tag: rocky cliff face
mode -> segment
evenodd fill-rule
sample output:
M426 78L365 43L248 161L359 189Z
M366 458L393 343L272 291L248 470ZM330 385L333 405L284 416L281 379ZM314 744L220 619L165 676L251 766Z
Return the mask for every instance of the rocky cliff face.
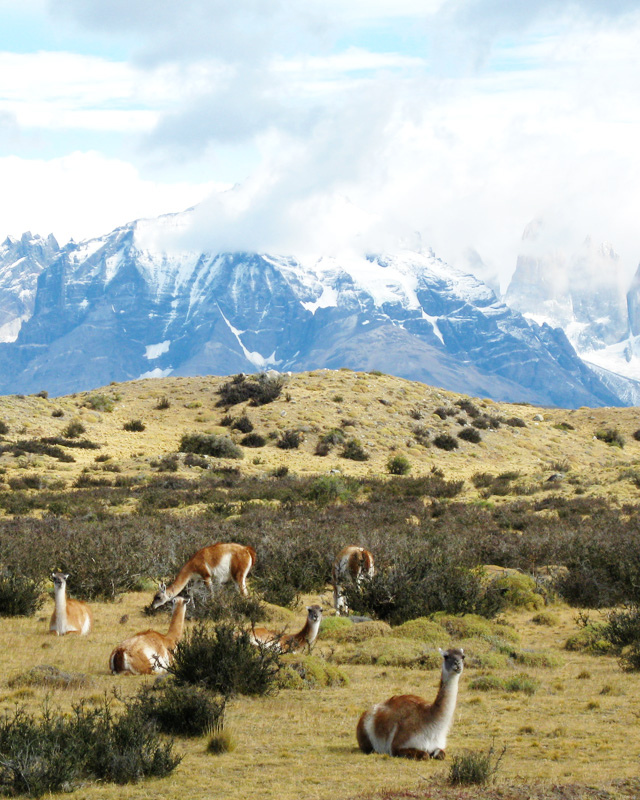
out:
M256 253L170 253L148 245L152 227L170 224L171 218L129 224L102 238L68 246L57 252L39 278L32 316L23 322L16 342L0 344L0 391L29 393L45 389L54 395L142 377L250 372L272 367L281 371L347 367L360 370L376 369L465 393L507 400L566 406L620 404L620 398L580 361L563 332L527 319L497 299L492 290L472 276L450 268L432 254L408 253L364 257L297 259Z

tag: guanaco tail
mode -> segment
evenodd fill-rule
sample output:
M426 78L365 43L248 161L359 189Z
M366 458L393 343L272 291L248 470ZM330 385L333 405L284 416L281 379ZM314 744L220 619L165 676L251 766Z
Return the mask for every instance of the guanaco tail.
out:
M49 633L60 635L72 633L86 634L90 632L93 620L91 611L88 605L81 601L66 597L66 585L69 575L59 572L55 572L50 575L54 584L55 600L55 609L50 617Z
M358 584L366 577L371 578L375 573L373 556L371 552L362 547L350 545L343 548L338 554L333 564L332 575L334 606L338 615L345 615L349 612L344 592L344 585L348 580Z
M456 704L459 678L462 673L465 656L462 649L453 648L442 652L443 658L440 685L435 699L432 704L415 695L394 696L364 712L357 723L356 735L360 749L367 754L373 752L415 759L444 758L447 738L453 719Z
M173 612L168 631L166 635L154 630L148 630L140 632L125 640L112 651L109 661L110 671L114 674L151 674L165 671L173 659L173 651L182 636L187 605L191 600L180 596L173 598Z
M304 626L298 633L289 635L281 634L265 628L255 628L252 633L252 643L261 644L283 653L291 652L301 649L306 645L310 650L316 639L322 616L321 606L317 605L307 606L307 618Z
M159 583L159 588L152 601L152 608L155 609L167 602L180 593L191 579L201 579L213 594L216 586L232 581L236 583L240 592L243 596L247 596L246 578L256 559L256 553L253 548L235 543L217 543L200 550L188 560L179 572L173 583L167 587L164 583Z

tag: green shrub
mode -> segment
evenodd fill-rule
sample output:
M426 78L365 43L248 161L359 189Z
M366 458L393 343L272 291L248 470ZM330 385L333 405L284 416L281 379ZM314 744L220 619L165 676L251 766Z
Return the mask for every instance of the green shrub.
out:
M339 686L345 686L349 684L349 680L345 672L335 665L315 656L304 656L295 654L285 657L283 665L277 677L277 685L281 688L308 689Z
M458 442L456 437L449 434L438 434L433 441L434 445L439 448L447 451L451 451L458 448Z
M543 651L533 651L525 650L523 651L515 651L512 655L513 659L516 663L525 667L534 668L556 668L563 665L561 657L554 653Z
M200 622L176 646L173 665L169 669L178 685L191 684L200 685L215 693L228 697L238 694L263 695L273 691L277 674L280 668L280 656L274 649L252 645L250 631L238 629L234 624L221 623L213 627Z
M346 441L340 454L344 458L356 461L365 461L369 459L369 455L357 438L353 437Z
M489 674L480 675L469 680L468 686L471 691L487 691L504 690L504 681L497 676L489 673Z
M411 465L408 459L405 456L397 455L390 458L387 462L387 469L390 474L397 475L405 475L409 473L411 469Z
M4 617L15 616L32 616L42 607L45 597L43 593L44 589L42 580L38 580L18 574L13 574L5 570L0 575L0 616Z
M344 443L346 438L343 430L339 428L333 428L321 436L319 440L320 442L331 446Z
M468 750L453 757L449 773L448 780L451 785L484 785L493 780L499 769L501 761L506 751L506 745L502 750L500 754L496 755L492 744L487 752Z
M157 467L158 472L177 472L179 468L179 456L175 453L171 453L163 456L159 461ZM186 457L185 462L186 464Z
M224 697L213 695L203 686L187 684L179 685L169 681L164 683L158 688L147 686L143 687L136 697L131 701L143 717L151 722L163 733L186 737L201 736L215 729L221 730L223 726L226 701Z
M579 651L594 654L606 654L613 653L615 649L614 645L604 635L606 624L604 623L595 622L586 624L576 633L570 636L566 641L564 647L570 651Z
M69 439L73 439L78 437L86 432L86 429L82 423L78 420L71 420L68 424L62 431L63 436Z
M20 708L0 718L0 791L5 794L20 794L38 798L51 792L69 791L88 779L122 784L137 782L146 777L163 777L171 773L182 758L173 754L173 741L162 741L157 731L139 712L135 706L129 707L119 717L114 715L109 704L106 700L102 707L90 709L81 704L75 706L71 715L45 707L37 719Z
M410 620L393 629L393 635L396 637L414 639L433 646L444 646L449 638L449 634L445 628L437 622L432 619L422 617L416 619Z
M483 613L488 616L492 616L507 608L524 608L530 610L538 610L545 605L544 597L538 592L535 580L530 576L511 572L499 575L489 581L485 588L484 594Z
M133 419L123 424L123 430L130 432L140 432L144 431L146 427L142 420L138 419Z
M596 438L612 446L623 448L625 443L623 437L617 428L598 429L595 434Z
M91 395L84 401L84 406L92 409L93 410L105 412L112 412L116 398L100 393L99 394Z
M533 695L538 689L540 685L540 681L537 679L532 677L525 673L518 673L516 675L506 678L504 682L504 687L505 691L514 693L517 692L521 692L527 695Z
M179 449L182 452L192 453L202 455L207 455L219 458L235 458L240 459L244 457L243 450L228 437L213 434L195 433L190 434L183 434L180 442Z
M347 477L340 475L324 475L316 478L310 486L307 493L307 498L320 505L326 505L330 503L338 501L345 502L356 496L358 490L358 486L357 482Z
M244 414L233 421L231 425L232 429L236 429L243 433L248 434L252 432L254 428L253 424L246 414Z

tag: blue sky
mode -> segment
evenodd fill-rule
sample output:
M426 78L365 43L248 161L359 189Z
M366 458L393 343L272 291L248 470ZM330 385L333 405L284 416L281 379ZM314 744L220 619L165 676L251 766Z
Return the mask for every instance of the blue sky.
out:
M263 0L99 0L0 0L0 236L52 232L61 240L99 235L140 216L153 216L201 204L198 222L185 245L210 249L253 248L283 252L424 247L459 266L472 263L505 282L514 267L524 228L534 219L543 219L541 247L576 251L586 236L613 243L628 275L640 262L637 228L640 178L640 62L636 53L640 30L640 0L540 0L532 4L507 0Z

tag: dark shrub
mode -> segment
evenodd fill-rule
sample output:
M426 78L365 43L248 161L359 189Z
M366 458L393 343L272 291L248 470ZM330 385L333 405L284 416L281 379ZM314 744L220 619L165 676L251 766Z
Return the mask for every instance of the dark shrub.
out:
M278 605L293 607L297 602L301 594L322 590L330 578L330 561L326 553L326 545L319 541L315 541L303 535L297 535L292 531L289 537L270 537L261 543L253 584L257 592L261 593L265 601Z
M169 670L178 685L191 684L202 686L215 693L228 697L238 694L263 695L273 691L275 678L280 666L280 655L269 648L257 647L251 643L250 631L240 630L232 624L222 623L213 627L200 623L179 642L174 653L174 661Z
M316 444L314 452L315 455L323 457L328 455L331 451L331 445L325 442L319 440Z
M78 437L86 432L86 428L84 426L79 420L71 420L68 424L62 431L63 436L69 439L79 438Z
M11 616L32 616L41 608L45 600L43 582L32 578L17 574L13 574L4 570L0 575L0 616L6 617Z
M219 425L223 427L230 427L233 425L234 419L232 415L228 414L227 414L221 418Z
M202 686L189 684L177 685L172 682L165 682L160 688L144 687L132 701L141 715L152 723L163 733L184 737L201 736L213 730L223 728L226 702L225 697L212 695L210 691Z
M0 420L0 435L5 435L9 433L9 427L7 423L3 420Z
M74 457L64 451L60 446L48 444L40 440L20 440L13 444L0 446L0 452L10 452L15 456L19 456L25 453L32 453L44 455L54 458L61 462L71 463L75 461Z
M54 409L52 412L51 416L55 418L59 418L64 416L64 411L61 409Z
M405 456L397 455L390 458L387 462L387 469L390 474L397 475L405 475L409 473L411 469L411 465L408 459Z
M257 448L266 446L267 441L264 436L254 432L255 433L250 433L245 436L240 440L240 444L245 447L250 447Z
M234 429L236 429L243 433L247 434L252 432L254 428L253 424L246 414L245 414L234 420L231 426Z
M64 447L80 449L100 449L101 445L86 439L69 439L58 436L53 437L43 437L39 440L44 444L57 445Z
M160 472L174 472L178 471L179 465L179 456L174 453L164 455L158 462L157 470Z
M170 408L171 404L169 398L163 395L158 401L154 407L157 410L165 410Z
M449 407L440 406L435 409L433 413L441 419L443 420L447 419L447 417L451 416L455 416L457 412L455 408Z
M458 448L458 442L456 437L449 434L440 434L435 437L433 441L434 445L441 449L450 451Z
M633 438L637 441L640 441L640 429L638 429L632 434ZM0 429L0 433L2 432Z
M357 438L350 438L344 445L343 449L341 450L340 455L344 458L356 461L365 461L369 459L369 455Z
M504 420L505 424L512 427L527 427L525 421L521 418L515 417L511 417Z
M246 376L242 374L237 375L230 381L222 385L218 390L221 399L217 402L217 406L230 406L250 400L251 405L258 406L270 403L277 399L281 394L284 384L284 380L281 376L271 377L261 372L258 376Z
M491 486L495 480L495 476L490 473L486 472L479 473L474 473L471 480L475 488L486 488Z
M346 438L343 430L339 428L331 429L320 437L319 441L326 444L331 446L344 443Z
M456 401L455 400L455 405L465 411L470 417L475 418L480 416L481 412L479 408L470 400L466 398L462 398Z
M243 450L229 438L225 436L218 436L213 434L195 433L182 435L179 448L181 452L185 452L222 458L244 458Z
M130 432L141 432L145 430L145 425L142 420L138 419L133 419L123 424L123 430Z
M459 439L473 443L478 443L482 441L482 437L476 428L472 427L465 427L459 431L457 435Z
M283 431L276 442L276 446L282 449L297 449L304 438L302 433L300 431L289 429L290 430Z
M224 620L238 624L243 623L254 624L265 617L265 610L260 598L254 595L246 596L241 595L235 586L225 585L218 588L213 594L201 584L200 587L192 587L189 592L193 599L193 604L190 608L190 616L195 619L216 622Z
M208 469L210 466L210 464L204 457L196 455L192 453L187 453L184 458L184 465L190 467L199 467L203 469Z

